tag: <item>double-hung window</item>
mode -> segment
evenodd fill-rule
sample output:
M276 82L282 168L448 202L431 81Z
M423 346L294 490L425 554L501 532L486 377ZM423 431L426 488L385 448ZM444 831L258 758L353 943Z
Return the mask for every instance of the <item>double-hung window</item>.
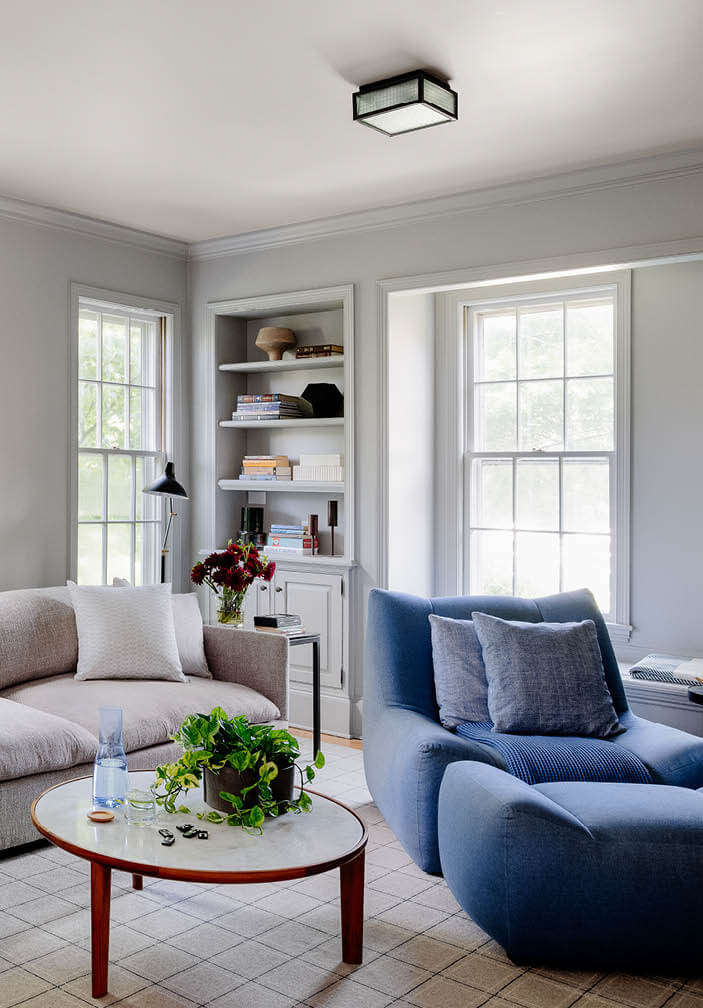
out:
M75 567L78 583L108 584L117 576L138 585L158 581L159 541L162 517L160 497L142 494L142 489L156 479L167 444L166 399L164 385L166 333L166 319L156 314L104 305L81 299L78 307L77 400L76 506L75 513Z
M618 524L623 538L627 454L623 428L625 403L619 401L624 389L622 342L624 338L618 284L597 287L477 302L465 308L467 343L466 452L464 522L467 529L468 587L473 594L501 594L534 597L582 587L590 587L609 623L626 623L626 572L621 561L626 561L625 543L618 541Z

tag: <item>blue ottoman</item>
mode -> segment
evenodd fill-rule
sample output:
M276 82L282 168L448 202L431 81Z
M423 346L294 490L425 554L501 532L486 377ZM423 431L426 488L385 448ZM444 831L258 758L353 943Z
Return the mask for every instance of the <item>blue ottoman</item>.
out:
M464 761L451 764L445 771L439 797L439 846L442 869L450 889L467 914L504 947L511 959L520 964L550 964L580 968L600 966L660 972L697 972L701 971L701 924L703 917L703 792L661 785L590 783L557 783L531 786L491 765Z

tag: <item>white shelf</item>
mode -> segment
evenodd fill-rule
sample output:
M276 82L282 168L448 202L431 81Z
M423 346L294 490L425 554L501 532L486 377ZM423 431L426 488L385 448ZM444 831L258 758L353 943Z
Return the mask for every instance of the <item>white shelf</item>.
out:
M292 557L274 556L272 553L271 558L278 567L282 565L316 567L320 568L331 567L338 568L342 567L348 569L358 566L357 562L348 559L340 555L331 556L327 555ZM223 552L225 547L209 550L198 550L198 556L207 557L211 552ZM260 552L266 553L266 547L259 547Z
M219 421L220 427L246 429L265 428L307 428L311 429L344 425L344 417L337 417L333 418L307 418L241 421L225 420Z
M344 368L344 355L306 359L301 358L278 361L259 361L219 364L219 370L225 372L231 372L248 374L285 372L322 369L339 368Z
M344 494L344 482L320 482L297 481L220 479L218 483L219 489L233 491L284 492L330 493L334 495Z

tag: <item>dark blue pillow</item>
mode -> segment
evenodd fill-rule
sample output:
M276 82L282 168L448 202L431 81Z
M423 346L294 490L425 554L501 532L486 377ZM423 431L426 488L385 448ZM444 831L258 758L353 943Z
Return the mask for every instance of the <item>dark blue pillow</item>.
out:
M520 734L585 736L607 738L625 731L618 719L606 681L594 621L588 620L578 623L531 623L507 621L475 611L471 616L481 646L488 684L488 708L495 731Z
M488 686L482 656L482 649L472 622L429 614L430 621L435 689L441 724L450 729L455 729L460 723L468 721L485 722L489 720L487 701Z

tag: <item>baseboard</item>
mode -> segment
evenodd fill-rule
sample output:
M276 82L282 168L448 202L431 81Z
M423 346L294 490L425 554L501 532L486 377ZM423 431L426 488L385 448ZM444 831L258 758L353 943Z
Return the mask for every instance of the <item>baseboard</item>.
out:
M321 697L321 727L323 732L332 735L348 738L352 737L352 712L349 697L342 695L338 696L323 693ZM290 692L290 706L289 721L292 726L312 730L312 692L310 687L292 685Z

